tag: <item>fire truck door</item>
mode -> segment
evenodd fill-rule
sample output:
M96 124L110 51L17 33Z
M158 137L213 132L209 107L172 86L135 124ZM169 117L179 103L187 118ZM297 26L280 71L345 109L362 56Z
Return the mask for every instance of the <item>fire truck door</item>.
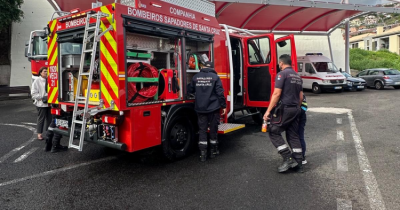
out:
M263 35L254 36L243 38L244 53L244 76L245 98L246 105L249 107L267 107L269 104L274 85L272 82L275 75L276 61L275 54L275 49L274 34L265 34Z
M282 37L275 40L276 44L276 48L277 62L279 58L279 57L284 54L287 54L291 56L292 64L293 69L297 72L298 72L297 57L296 50L295 46L294 35L287 35L289 36ZM278 73L280 71L278 67L277 70ZM277 64L278 66L278 61Z

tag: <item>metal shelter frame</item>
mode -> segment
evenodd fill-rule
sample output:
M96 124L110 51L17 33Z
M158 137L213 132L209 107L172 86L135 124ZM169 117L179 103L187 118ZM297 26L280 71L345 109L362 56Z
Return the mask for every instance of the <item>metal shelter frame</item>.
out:
M270 7L277 6L294 7L293 11L281 18L269 28L265 30L252 30L251 28L246 31L256 34L265 33L273 33L279 35L285 35L290 34L299 35L322 36L327 36L331 60L334 61L330 34L342 25L345 24L345 71L350 73L349 56L349 22L350 20L366 14L374 12L395 13L400 13L400 9L391 7L380 7L368 5L351 4L335 3L318 1L292 0L210 0L216 4L219 3L219 4L223 3L223 5L218 8L215 14L217 19L231 6L235 4L244 4L248 5L252 4L261 6L256 9L247 17L245 19L239 28L242 29L249 25L254 18L266 9ZM327 9L327 11L309 20L306 25L299 26L297 30L277 30L283 23L292 17L308 9L313 9L311 8L320 9ZM306 30L308 29L319 21L323 20L341 11L350 11L355 14L347 17L329 30L325 31ZM222 21L218 20L222 24L227 24Z

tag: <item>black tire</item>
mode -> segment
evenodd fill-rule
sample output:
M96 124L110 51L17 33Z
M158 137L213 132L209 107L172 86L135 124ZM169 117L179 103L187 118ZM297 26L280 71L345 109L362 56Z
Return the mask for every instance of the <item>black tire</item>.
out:
M321 89L319 85L315 83L312 85L312 92L315 94L320 94L321 93Z
M375 82L375 87L377 90L381 90L384 89L384 84L383 86L382 82L378 81Z
M267 109L268 108L256 108L251 111L255 111L253 112L259 111L259 114L255 115L252 115L252 118L255 123L259 125L262 125L263 121L263 117Z
M393 86L395 90L396 89L400 89L400 86Z
M164 156L169 160L172 161L183 158L189 155L193 149L195 141L194 128L193 124L187 116L177 115L170 120L166 129L164 141L162 143L162 148Z

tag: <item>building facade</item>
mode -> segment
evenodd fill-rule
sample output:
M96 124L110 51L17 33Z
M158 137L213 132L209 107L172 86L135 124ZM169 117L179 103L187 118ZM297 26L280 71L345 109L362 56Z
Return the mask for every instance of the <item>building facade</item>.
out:
M395 53L400 54L400 26L396 25L386 27L382 26L377 27L376 33L370 33L354 36L350 40L350 48L358 48L371 51L376 51L382 49L386 49L390 51Z

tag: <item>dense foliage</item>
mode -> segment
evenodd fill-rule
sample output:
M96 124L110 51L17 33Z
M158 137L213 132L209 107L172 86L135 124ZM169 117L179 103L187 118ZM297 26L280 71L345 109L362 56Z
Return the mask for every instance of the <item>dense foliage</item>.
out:
M364 50L360 49L350 49L350 69L361 70L373 68L392 68L400 70L400 56L387 50L371 51Z

